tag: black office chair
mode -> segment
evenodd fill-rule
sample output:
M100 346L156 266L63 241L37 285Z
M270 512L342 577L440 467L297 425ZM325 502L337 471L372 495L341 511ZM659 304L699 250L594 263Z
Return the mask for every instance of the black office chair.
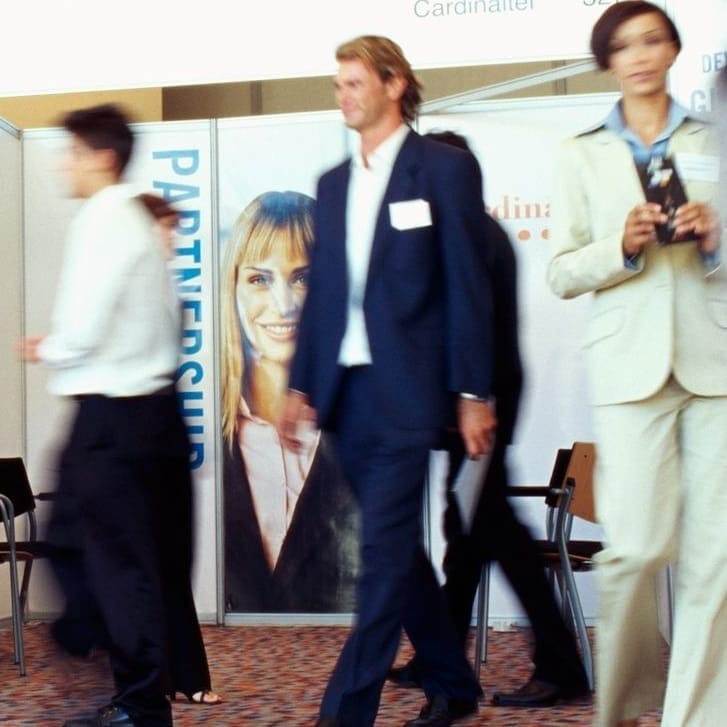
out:
M14 644L14 663L19 664L21 675L25 675L24 658L22 635L22 614L19 597L16 546L14 524L14 512L11 501L5 496L0 493L0 514L6 534L6 543L1 543L0 558L0 563L8 562L10 566L10 580L11 614Z
M25 674L25 666L22 628L26 609L32 564L35 558L52 556L54 550L47 542L37 540L37 527L35 514L36 498L30 485L22 458L0 458L0 514L2 518L6 538L4 542L0 542L0 564L9 563L12 607L12 618L14 642L14 660L19 666L21 676ZM16 540L16 519L23 516L26 521L26 539ZM22 581L18 581L18 560L24 563ZM37 495L37 499L51 499L53 494Z

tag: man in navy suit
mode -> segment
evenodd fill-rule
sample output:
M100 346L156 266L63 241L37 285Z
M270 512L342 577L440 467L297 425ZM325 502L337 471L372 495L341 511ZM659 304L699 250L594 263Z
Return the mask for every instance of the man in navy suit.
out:
M488 397L490 393L491 303L487 275L477 248L485 237L480 168L472 155L420 137L408 127L420 103L420 87L399 47L387 38L364 35L337 48L336 97L347 125L359 133L360 145L351 158L319 179L309 290L300 321L297 350L291 367L290 388L280 419L281 440L295 450L297 423L314 416L321 428L331 432L345 474L353 489L361 512L361 576L358 583L358 617L332 675L321 705L319 725L366 726L374 724L382 687L399 645L407 596L435 577L420 544L420 510L428 455L453 408L469 457L479 456L490 450L496 422ZM480 691L452 625L433 634L425 655L433 667L422 684L428 700L419 717L406 723L412 727L444 727L476 710ZM449 623L444 600L436 599L425 607L441 611L441 622Z

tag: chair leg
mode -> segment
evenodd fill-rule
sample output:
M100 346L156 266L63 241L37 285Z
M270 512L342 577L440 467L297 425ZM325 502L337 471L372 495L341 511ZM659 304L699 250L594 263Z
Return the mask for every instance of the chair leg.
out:
M570 600L568 597L567 585L563 571L559 570L555 577L564 621L568 624L575 623L571 605Z
M13 630L15 659L15 663L19 665L20 675L25 676L26 672L25 667L23 634L23 613L21 608L18 584L17 563L15 555L11 548L10 567L10 580L12 620Z
M489 603L490 577L490 572L491 564L488 562L483 565L480 576L480 581L478 590L475 647L474 668L477 679L479 682L482 662L486 662L487 658L487 650Z
M674 565L671 564L666 567L665 578L666 576L667 598L667 602L670 640L673 636L675 605L674 578Z
M573 572L570 568L563 568L563 574L565 583L566 595L576 632L581 647L581 651L590 689L594 690L594 675L592 651L589 640L581 603L578 593Z
M19 600L21 616L25 622L27 611L27 606L30 578L33 562L32 558L23 559L23 576L20 583L19 594Z

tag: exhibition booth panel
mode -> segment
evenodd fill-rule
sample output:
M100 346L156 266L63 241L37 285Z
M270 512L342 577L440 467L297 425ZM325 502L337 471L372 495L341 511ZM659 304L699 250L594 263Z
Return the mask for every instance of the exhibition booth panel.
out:
M22 273L22 152L19 131L0 118L0 168L2 176L0 180L0 217L2 228L0 247L3 273L0 289L0 345L2 349L0 372L0 398L3 414L0 418L0 456L13 456L22 451L24 442L23 393L23 368L14 353L15 343L22 333L23 278ZM8 568L0 570L0 619L10 615Z
M190 433L197 498L197 543L194 586L198 609L203 620L335 622L348 619L353 606L356 521L334 471L325 468L325 442L312 432L310 456L291 506L286 462L263 415L254 412L244 389L266 343L250 327L239 284L240 236L260 199L309 209L314 202L316 177L348 155L354 142L335 112L183 123L178 122L136 126L138 144L128 178L142 190L165 195L182 211L173 265L184 312L183 355L179 373L180 397ZM592 436L579 345L586 301L564 305L545 288L544 271L548 257L551 186L560 140L602 118L615 99L607 95L474 104L448 113L421 116L418 129L448 128L467 136L484 170L486 207L509 231L518 259L521 306L521 334L527 374L523 412L510 457L514 484L536 484L547 479L556 448ZM79 203L66 197L57 166L65 135L54 129L28 131L24 136L24 201L25 331L47 331L66 228ZM52 483L57 445L65 430L66 406L46 392L47 371L29 367L25 389L28 428L27 457L33 483ZM283 534L268 532L254 481L261 471L289 502ZM442 466L434 454L430 480L430 542L434 561L441 560ZM291 349L286 340L295 327L299 298L287 310L288 320L267 325L284 365ZM491 619L515 622L523 617L504 585L498 584L493 593ZM57 609L57 594L39 571L29 607L39 616ZM235 425L247 417L271 449L257 459L244 456L248 445ZM308 517L329 507L341 526L326 534ZM284 266L270 247L259 266L267 274L279 274ZM537 529L542 528L542 508L534 506L522 514ZM316 553L337 552L337 560L317 566ZM322 467L328 474L320 481L306 476ZM294 292L297 277L285 278ZM316 494L325 483L325 497ZM293 269L305 268L303 259Z

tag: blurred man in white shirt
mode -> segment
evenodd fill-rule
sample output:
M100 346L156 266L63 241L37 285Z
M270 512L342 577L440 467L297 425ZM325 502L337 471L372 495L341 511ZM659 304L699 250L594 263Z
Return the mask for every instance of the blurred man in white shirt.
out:
M76 399L77 409L67 444L61 457L57 500L47 538L74 555L58 562L57 571L69 608L87 596L96 612L97 628L94 637L101 638L110 655L116 690L110 704L83 718L69 720L65 726L166 727L172 725L167 668L165 603L173 603L175 610L194 609L189 581L191 558L191 482L188 463L189 451L185 426L178 409L174 385L179 343L165 260L149 214L121 179L133 147L133 135L122 112L114 106L106 105L70 112L62 121L70 136L64 167L72 196L85 199L69 231L50 335L22 340L21 355L27 361L40 363L54 370L49 388L53 393Z

